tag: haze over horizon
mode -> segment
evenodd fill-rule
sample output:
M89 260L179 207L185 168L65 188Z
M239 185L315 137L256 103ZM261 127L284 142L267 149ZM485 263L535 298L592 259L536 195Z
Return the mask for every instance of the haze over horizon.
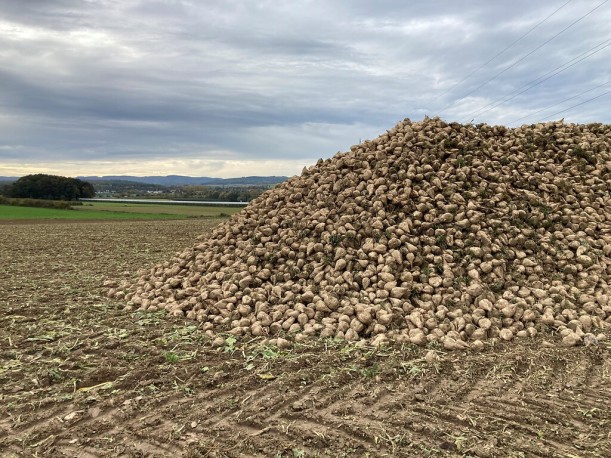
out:
M227 178L256 175L296 175L305 167L385 131L402 119L440 115L448 121L517 125L565 117L565 122L610 122L611 58L611 3L607 0L558 0L497 2L475 1L404 2L399 0L326 2L311 0L288 2L251 1L123 0L30 0L26 2L0 0L0 176L19 176L35 172L68 175L183 175Z

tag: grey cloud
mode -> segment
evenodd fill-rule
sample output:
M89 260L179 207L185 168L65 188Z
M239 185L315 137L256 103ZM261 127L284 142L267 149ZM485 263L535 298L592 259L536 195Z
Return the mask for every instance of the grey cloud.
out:
M607 38L611 8L608 4L511 70L464 98L473 89L599 3L595 1L572 2L520 43L460 85L453 85L561 5L561 1L469 1L409 2L384 0L274 2L260 1L146 1L126 0L88 1L67 0L19 2L0 0L0 106L11 128L0 133L0 145L23 145L18 154L0 147L0 163L20 157L26 161L49 160L172 157L310 160L333 153L392 125L405 117L419 118L440 113L451 120L461 120L487 104L505 96ZM603 82L610 74L611 47L526 93L484 114L476 121L507 122ZM567 114L568 119L610 121L603 98Z

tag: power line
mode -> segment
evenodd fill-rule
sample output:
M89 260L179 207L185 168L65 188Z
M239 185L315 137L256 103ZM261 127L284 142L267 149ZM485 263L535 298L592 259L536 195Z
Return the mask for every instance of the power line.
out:
M582 61L603 50L611 45L611 38L604 41L580 54L574 58L539 77L516 90L507 96L498 99L471 113L467 118L476 115L480 115L507 102L550 79L560 73L576 65ZM595 49L601 47L600 49L593 51ZM588 53L585 57L581 57ZM528 86L524 90L524 86Z
M546 107L530 113L522 117L512 120L507 124L512 124L514 123L530 117L534 115L542 112L561 104L570 100L572 100L601 87L611 83L611 80L606 82L598 85L592 88L582 92L578 94Z
M603 50L611 45L611 38L604 41L582 53L552 70L522 86L507 96L502 97L469 114L466 118L474 118L495 108L511 100L533 88L541 84L555 76L576 65L582 61ZM595 49L600 47L600 49L595 50Z
M570 28L575 25L589 15L609 1L610 0L605 0L600 4L575 21L570 24L559 32L543 43L525 55L517 61L513 63L473 90L461 98L468 97L466 96L470 95L479 89L495 79L502 74L512 68L516 65L524 60L535 52L540 49Z
M468 74L462 79L453 85L447 90L433 99L431 102L434 102L445 95L452 91L456 87L464 82L476 73L498 57L510 49L520 41L527 36L537 28L548 20L569 3L573 0L568 0L562 5L541 21L534 26L521 36L491 58L487 61Z
M512 68L549 43L567 30L581 21L608 2L610 0L604 0L604 1L570 24L540 45L522 57L499 72L460 98L444 108L441 112L445 111L449 107L455 104L458 100L462 100L475 92L504 73Z
M572 106L560 111L547 116L546 117L539 120L536 122L542 122L543 120L548 119L563 113L572 109L576 107L580 106L589 102L597 99L611 93L611 90L608 91L597 96L584 101L578 104Z

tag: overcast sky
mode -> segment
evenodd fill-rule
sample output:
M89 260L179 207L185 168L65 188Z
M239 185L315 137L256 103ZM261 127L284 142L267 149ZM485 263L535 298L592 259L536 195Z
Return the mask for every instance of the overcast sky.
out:
M578 122L611 122L611 93L571 109L562 111L611 90L611 46L611 2L600 0L511 0L379 1L351 0L235 1L223 0L0 0L0 175L17 176L29 173L54 173L66 175L176 175L231 177L250 175L294 175L321 157L329 157L363 140L375 137L406 117L416 120L439 114L446 120L497 123L513 125L555 118ZM519 95L520 91L574 62L573 66ZM474 71L537 25L535 29L478 71ZM511 96L515 98L484 112L479 110ZM574 25L570 25L598 5L603 5ZM536 25L559 8L544 24Z

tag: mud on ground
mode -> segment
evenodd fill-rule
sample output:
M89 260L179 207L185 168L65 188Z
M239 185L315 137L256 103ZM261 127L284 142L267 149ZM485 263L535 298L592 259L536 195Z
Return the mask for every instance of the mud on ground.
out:
M134 457L175 456L196 457L425 456L520 457L611 457L611 345L606 341L593 346L567 349L555 345L559 338L547 335L532 341L489 345L482 353L446 352L436 347L422 349L409 346L378 349L331 341L299 346L289 351L261 346L257 341L237 342L228 337L223 348L212 348L194 322L167 318L161 313L126 313L120 303L106 299L102 281L136 277L137 269L166 259L211 229L213 222L191 221L6 224L0 226L0 456L79 457Z

